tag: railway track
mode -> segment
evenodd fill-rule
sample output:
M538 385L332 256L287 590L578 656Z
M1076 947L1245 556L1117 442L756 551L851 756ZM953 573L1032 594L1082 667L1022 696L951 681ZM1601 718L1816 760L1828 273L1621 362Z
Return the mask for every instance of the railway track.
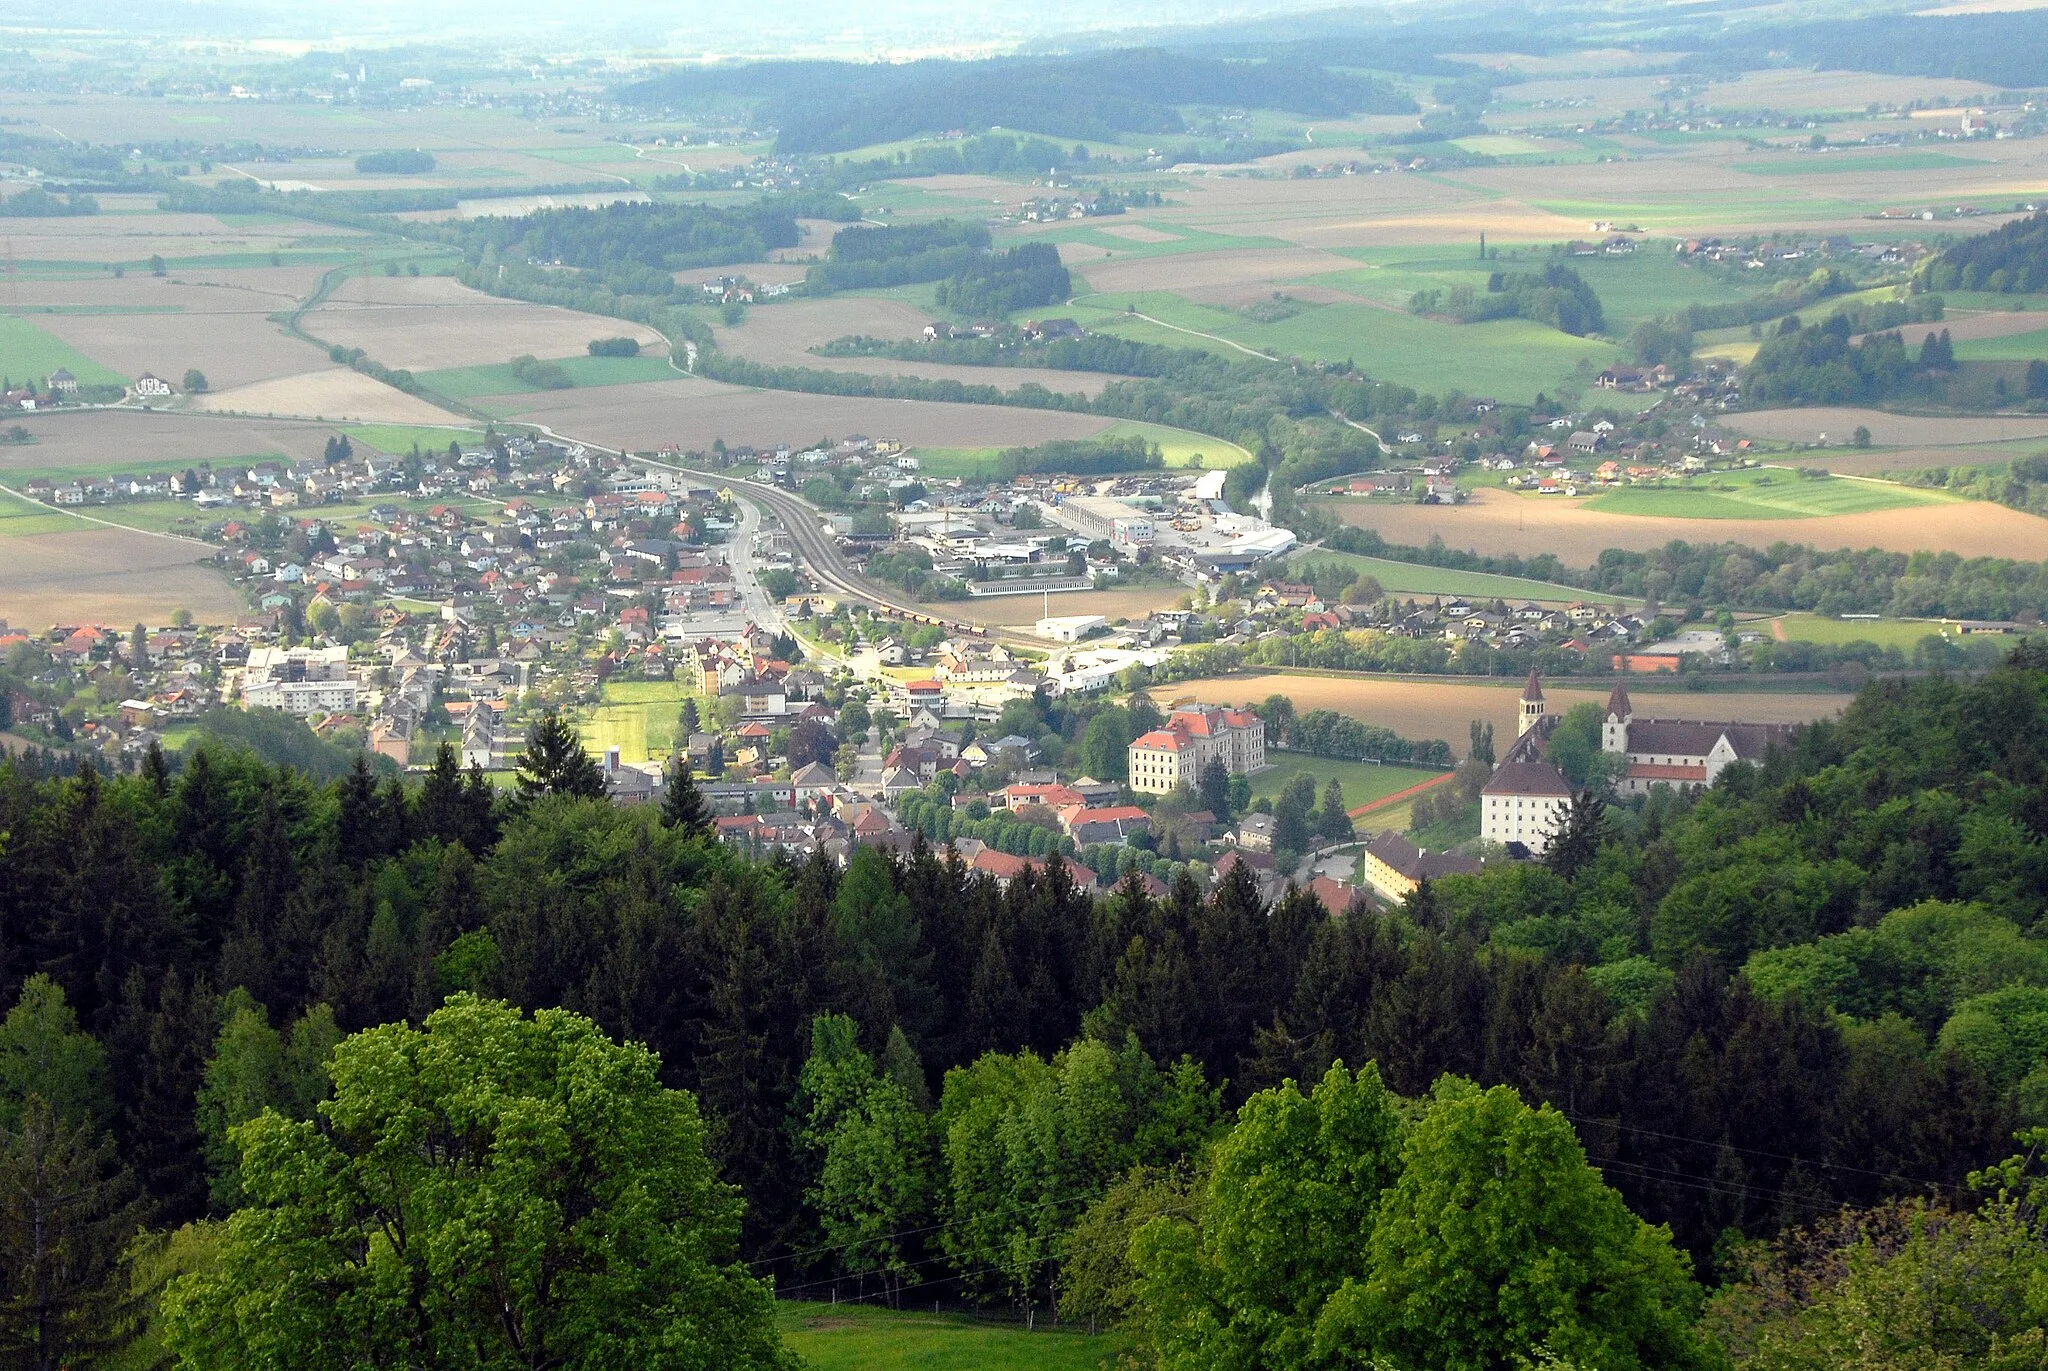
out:
M942 627L951 632L993 639L1012 646L1030 646L1042 652L1044 644L1031 635L1003 627L982 625L947 617L859 574L847 561L834 540L819 524L819 509L799 497L772 485L641 458L642 463L664 467L705 482L738 490L777 515L822 589L891 618Z

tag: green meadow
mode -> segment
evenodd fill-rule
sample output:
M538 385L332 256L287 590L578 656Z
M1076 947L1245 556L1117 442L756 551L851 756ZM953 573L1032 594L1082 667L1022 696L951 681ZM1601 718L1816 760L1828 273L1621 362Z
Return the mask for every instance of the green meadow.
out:
M693 693L680 681L639 681L635 682L607 682L602 688L601 702L577 724L588 752L602 756L610 747L619 747L622 761L630 763L667 758L677 745L677 722L681 701ZM699 710L708 710L710 704L700 699Z
M1882 646L1909 650L1924 637L1942 633L1940 621L1902 619L1848 620L1808 613L1793 613L1781 616L1770 623L1782 628L1784 637L1790 640L1830 645L1840 645L1852 642L1872 642Z
M1392 765L1380 765L1270 750L1265 756L1270 768L1252 777L1253 797L1277 798L1297 775L1306 774L1314 778L1319 795L1333 778L1340 784L1347 808L1353 809L1444 774L1437 769Z
M33 379L40 389L51 372L67 368L83 385L126 385L130 379L90 359L59 338L17 314L0 314L0 375L15 381Z
M1352 361L1378 379L1434 393L1450 382L1468 392L1526 403L1540 391L1555 390L1583 372L1583 380L1622 357L1621 348L1597 339L1574 337L1526 320L1515 319L1456 325L1367 304L1318 304L1275 324L1259 324L1230 309L1192 303L1170 293L1100 295L1076 302L1071 312L1084 327L1124 336L1187 346L1202 345L1191 334L1153 327L1127 316L1125 305L1172 326L1215 336L1249 349L1330 361ZM1208 349L1225 356L1244 355L1212 341Z
M1891 153L1838 152L1793 154L1781 160L1733 163L1732 169L1756 176L1805 176L1848 173L1897 173L1954 168L1984 168L1993 164L1983 160L1930 151Z
M423 451L431 449L445 450L451 441L473 441L482 437L481 430L469 427L439 427L404 425L343 425L339 431L348 436L352 443L361 443L390 455L406 455L416 446Z
M1099 437L1138 435L1159 447L1167 467L1193 466L1197 457L1205 469L1223 469L1253 460L1253 453L1224 439L1142 421L1120 421L1103 430ZM910 454L919 460L919 475L939 479L986 479L1003 448L916 448Z
M62 532L77 532L91 527L83 521L33 502L0 493L0 538Z
M1999 337L1958 341L1953 345L1957 360L1978 361L2008 361L2013 362L2048 359L2048 327L2038 330Z
M1954 496L1876 481L1839 477L1812 481L1781 470L1720 474L1681 485L1623 488L1595 495L1583 507L1611 514L1704 519L1788 519L1867 513L1924 504L1952 503Z
M509 363L444 369L416 374L422 386L459 401L480 397L535 392L544 389L518 377ZM563 369L578 388L677 378L666 356L602 357L583 355L549 360Z

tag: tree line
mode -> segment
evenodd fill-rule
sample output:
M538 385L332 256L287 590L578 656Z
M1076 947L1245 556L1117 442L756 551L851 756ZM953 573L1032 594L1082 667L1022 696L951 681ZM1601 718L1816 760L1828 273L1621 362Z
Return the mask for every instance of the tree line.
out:
M1725 1325L1760 1343L1853 1311L1806 1294L1768 1306L1729 1300L1802 1255L1792 1236L1840 1209L1919 1199L1930 1232L2013 1235L1967 1183L2014 1151L2014 1129L2048 1122L2048 963L2039 942L2048 882L2048 652L2029 646L1980 681L1890 681L1707 792L1613 805L1583 795L1550 859L1427 884L1393 912L1333 912L1298 889L1268 906L1242 864L1204 892L1185 871L1158 897L1132 878L1096 899L1055 859L1001 888L919 839L907 853L752 860L712 839L694 788L678 780L662 807L616 808L570 729L544 720L529 741L518 786L501 794L445 752L417 786L358 766L329 784L216 747L121 778L0 767L0 1166L14 1192L72 1195L47 1231L0 1217L8 1285L0 1334L71 1339L67 1365L142 1331L203 1366L274 1339L465 1335L521 1242L479 1252L474 1280L359 1239L399 1205L486 1191L588 1219L569 1248L637 1335L718 1327L765 1358L757 1279L931 1286L1124 1320L1167 1364L1211 1364L1233 1345L1262 1365L1319 1345L1333 1358L1404 1355L1419 1310L1443 1310L1445 1347L1600 1346L1620 1364L1688 1365L1715 1327L1691 1320L1710 1285ZM561 1119L531 1145L589 1150L595 1169L452 1176L403 1138L422 1123L477 1140L522 1118ZM613 1208L629 1176L663 1175L701 1220ZM1575 1293L1511 1317L1491 1295L1557 1280L1566 1253ZM575 1344L574 1309L521 1287L512 1308ZM277 1298L277 1270L327 1271L346 1299ZM539 1101L587 1098L599 1078L620 1096L617 1128ZM400 1274L432 1294L426 1306L382 1303ZM647 1274L674 1242L687 1290ZM422 1224L461 1221L427 1203Z

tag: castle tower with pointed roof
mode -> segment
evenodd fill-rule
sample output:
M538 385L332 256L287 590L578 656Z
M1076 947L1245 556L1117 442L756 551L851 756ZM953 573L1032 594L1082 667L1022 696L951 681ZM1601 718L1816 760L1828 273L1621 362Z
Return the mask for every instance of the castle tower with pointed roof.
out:
M1520 698L1519 713L1518 738L1528 733L1546 713L1547 707L1541 687L1539 673L1533 668Z
M1610 753L1627 754L1629 725L1633 717L1632 705L1623 682L1618 680L1610 694L1602 727L1602 750Z

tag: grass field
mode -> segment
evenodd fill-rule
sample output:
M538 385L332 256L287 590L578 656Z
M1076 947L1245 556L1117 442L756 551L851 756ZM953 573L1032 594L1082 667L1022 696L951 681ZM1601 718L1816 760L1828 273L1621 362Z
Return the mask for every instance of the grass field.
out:
M1836 478L1809 481L1783 472L1726 473L1681 487L1629 488L1605 492L1586 501L1583 508L1613 514L1704 519L1792 519L1875 512L1921 505L1953 503L1953 496L1875 481Z
M1188 467L1199 457L1205 469L1222 469L1253 460L1253 453L1227 440L1167 426L1137 421L1121 421L1102 431L1100 437L1118 437L1137 434L1159 447L1166 467ZM911 451L920 463L919 475L941 479L975 479L987 477L1001 448L953 448L929 447Z
M1358 568L1363 574L1373 576L1389 594L1481 597L1487 599L1554 601L1570 602L1586 598L1586 592L1564 585L1508 576L1434 567L1332 551L1316 550L1299 556L1298 562L1310 565L1335 562Z
M0 539L46 533L76 532L89 527L82 521L35 503L0 494Z
M677 374L664 356L643 356L620 358L583 355L554 360L579 388L675 379ZM463 401L481 396L527 393L543 389L518 378L509 364L462 367L421 373L417 376L423 385L443 395Z
M1254 797L1276 798L1297 775L1306 774L1314 776L1319 796L1332 778L1341 784L1347 808L1357 807L1443 775L1436 769L1390 765L1378 766L1367 763L1303 755L1268 750L1267 757L1271 769L1251 777Z
M1997 337L1957 341L1953 346L1958 360L1979 361L2026 361L2048 358L2048 328Z
M995 1324L961 1316L889 1311L864 1305L825 1305L784 1301L778 1304L777 1323L786 1345L817 1371L1097 1371L1122 1348L1121 1340L1113 1335L1090 1336L1083 1331L1064 1329L1027 1332L1020 1326Z
M1887 619L1871 620L1845 620L1814 614L1794 613L1781 616L1771 622L1774 633L1780 629L1787 640L1837 645L1861 641L1908 651L1925 636L1941 634L1940 621Z
M619 747L621 761L629 763L667 758L676 746L677 722L681 701L692 693L680 682L671 681L609 682L603 687L601 704L578 724L587 750L600 756L611 747ZM708 703L700 699L700 710L708 708Z
M1204 341L1129 318L1124 306L1178 328L1196 330L1253 349L1322 360L1353 361L1376 378L1434 393L1454 377L1463 389L1514 401L1530 401L1538 391L1555 390L1580 371L1586 379L1621 356L1620 348L1599 340L1571 336L1523 319L1502 320L1466 325L1445 323L1374 305L1334 303L1314 306L1277 324L1257 324L1230 309L1194 303L1165 292L1099 295L1076 302L1072 312L1084 328L1181 346L1205 346ZM1207 343L1208 349L1228 358L1244 356L1227 346Z
M83 385L126 385L129 379L94 361L44 329L17 315L0 313L0 374L15 381L33 379L39 388L45 383L49 374L61 368L70 370Z
M341 430L354 442L364 443L378 451L393 455L404 455L416 446L423 450L434 449L445 450L450 441L465 441L481 438L481 431L472 428L436 427L379 424L375 425L346 425Z
M1881 174L1959 168L1984 168L1990 164L1981 159L1960 157L1940 152L1916 151L1895 153L1859 153L1797 154L1782 160L1733 163L1733 170L1756 176L1805 176L1847 173Z

